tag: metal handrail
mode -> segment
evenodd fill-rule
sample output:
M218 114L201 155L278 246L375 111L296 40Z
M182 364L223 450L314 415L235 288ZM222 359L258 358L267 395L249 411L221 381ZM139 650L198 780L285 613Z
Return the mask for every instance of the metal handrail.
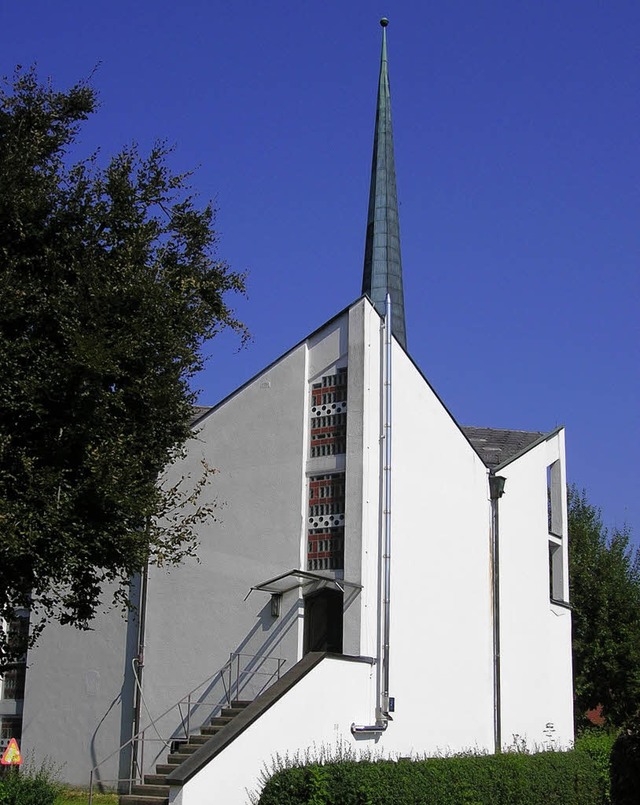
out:
M249 680L257 676L268 676L267 680L254 695L252 699L258 696L280 677L281 668L286 663L286 659L238 652L232 652L227 662L219 671L208 677L149 723L141 730L94 766L90 773L88 805L92 805L95 774L102 765L128 747L137 743L141 743L140 762L136 764L137 775L132 768L131 777L102 781L103 782L128 783L130 794L135 781L142 778L144 774L144 742L164 743L168 749L172 740L183 740L175 737L176 729L171 737L164 738L157 733L156 724L177 708L180 718L180 725L187 741L191 733L192 696L205 685L218 677L222 683L225 695L222 703L219 699L214 701L196 700L193 704L193 709L210 706L222 708L225 704L231 706L235 689L235 696L239 698L242 688L244 691ZM252 660L262 664L267 661L276 662L276 669L271 672L248 668ZM145 732L153 728L156 732L157 738L145 737ZM247 665L240 671L240 661L242 657L247 658ZM186 703L186 718L182 709ZM140 686L136 675L135 682ZM235 680L233 672L235 664Z

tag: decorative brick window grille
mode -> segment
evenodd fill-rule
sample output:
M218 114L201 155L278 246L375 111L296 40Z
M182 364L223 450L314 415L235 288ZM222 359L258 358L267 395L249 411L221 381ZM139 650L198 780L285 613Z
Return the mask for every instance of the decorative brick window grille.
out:
M346 453L347 376L347 368L338 368L335 374L322 377L320 382L314 383L311 390L311 427L310 458L325 456Z
M345 494L345 473L337 473L309 477L309 511L307 536L308 542L307 569L311 571L324 570L340 570L344 568L344 524Z

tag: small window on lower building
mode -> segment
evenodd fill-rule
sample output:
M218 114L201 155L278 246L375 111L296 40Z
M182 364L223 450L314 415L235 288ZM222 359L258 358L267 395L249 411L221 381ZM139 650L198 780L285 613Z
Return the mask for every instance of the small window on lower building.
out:
M2 693L1 698L5 700L20 700L24 699L24 695L26 671L26 666L23 662L9 667L3 672L0 684Z
M5 749L9 742L13 738L20 742L21 738L22 721L20 716L0 716L0 748Z
M551 601L564 601L564 562L562 545L550 540L549 543L549 592Z

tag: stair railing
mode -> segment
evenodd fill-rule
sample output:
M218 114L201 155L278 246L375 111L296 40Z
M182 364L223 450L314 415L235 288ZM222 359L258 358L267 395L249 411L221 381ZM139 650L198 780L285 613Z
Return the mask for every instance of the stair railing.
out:
M101 766L128 747L136 748L136 767L128 778L120 778L103 781L118 784L127 783L129 794L134 784L144 776L144 751L145 743L163 743L168 750L173 741L183 742L189 739L191 732L192 714L202 707L207 707L207 713L200 722L199 727L218 710L226 705L230 707L233 701L243 695L253 700L272 684L279 679L286 659L233 652L225 665L218 671L201 682L184 696L147 724L128 740L94 766L90 773L88 805L92 805L93 791L96 779L96 773ZM194 699L194 695L206 685L217 679L221 682L224 689L224 698L208 701L198 698ZM158 731L157 724L176 709L179 716L179 725L168 738L163 738ZM262 670L265 663L275 663L273 670ZM267 677L256 686L252 684L256 677ZM149 737L145 734L153 729L157 737ZM241 670L241 658L245 658L246 664ZM140 685L136 676L136 685Z
M230 654L230 658L222 670L222 679L229 707L233 698L240 699L243 694L247 696L247 690L251 693L250 700L254 699L280 678L281 670L287 660L280 658L273 658L235 652ZM276 661L276 667L272 670L261 670L264 662L269 660ZM254 681L256 677L266 677L257 689L250 687L250 683ZM247 664L241 669L241 658L247 658ZM228 674L228 684L224 680Z

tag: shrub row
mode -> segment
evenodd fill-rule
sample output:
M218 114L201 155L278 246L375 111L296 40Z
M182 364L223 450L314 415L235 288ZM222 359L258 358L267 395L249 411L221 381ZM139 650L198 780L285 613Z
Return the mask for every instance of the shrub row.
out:
M510 753L501 755L444 757L417 761L351 761L282 769L267 781L259 800L260 805L398 805L403 802L412 805L605 805L608 801L608 760L612 741L605 736L604 740L592 741L586 752L579 748L570 752L549 752L536 754Z
M32 774L28 773L21 773L18 769L12 768L6 770L0 778L0 805L53 805L61 789L60 785L53 780L48 769L40 770Z
M614 805L638 805L640 801L640 711L634 717L630 719L614 743L611 755L611 800Z

